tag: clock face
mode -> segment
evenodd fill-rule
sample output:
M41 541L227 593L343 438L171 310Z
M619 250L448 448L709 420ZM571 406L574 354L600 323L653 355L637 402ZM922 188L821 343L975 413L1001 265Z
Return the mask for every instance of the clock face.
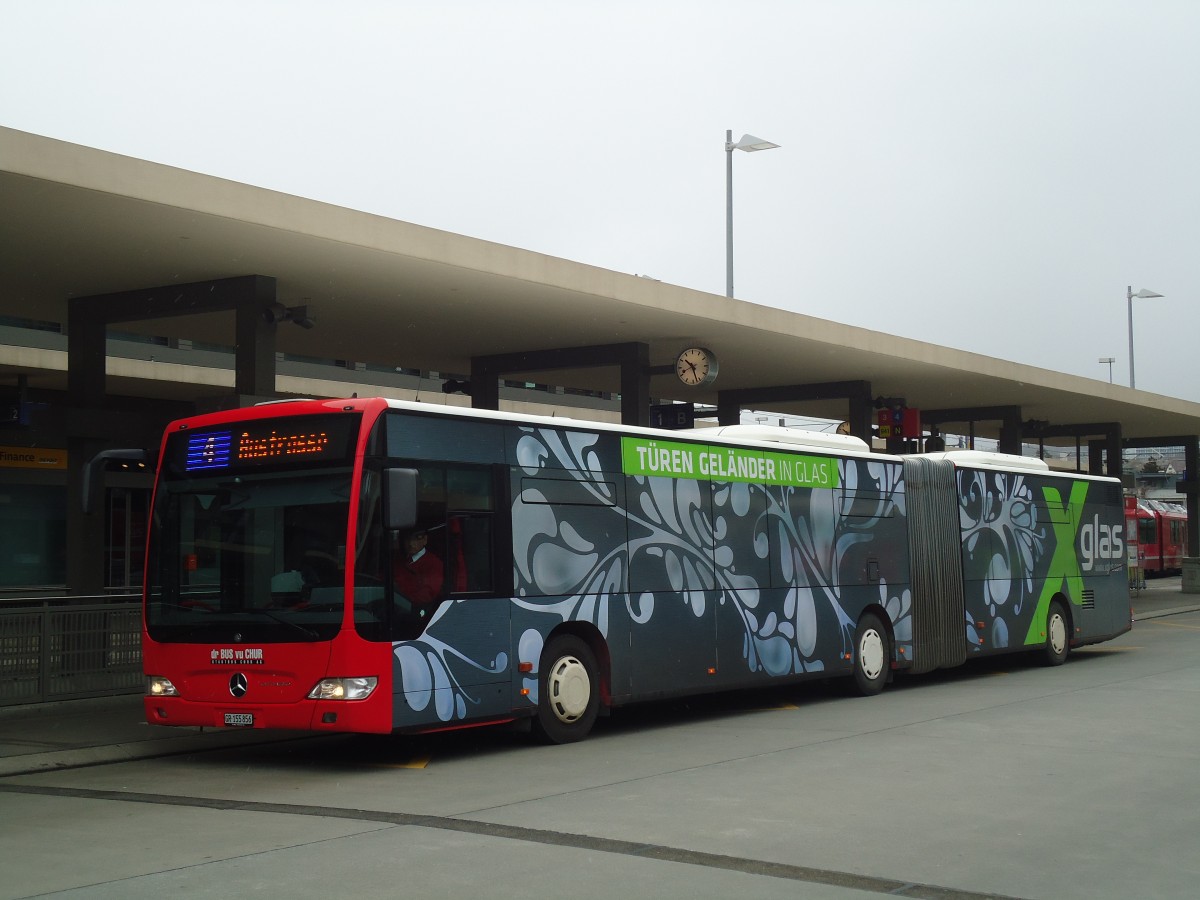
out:
M680 381L689 386L700 386L712 383L717 376L718 366L715 356L705 348L694 347L686 349L677 357L675 369Z

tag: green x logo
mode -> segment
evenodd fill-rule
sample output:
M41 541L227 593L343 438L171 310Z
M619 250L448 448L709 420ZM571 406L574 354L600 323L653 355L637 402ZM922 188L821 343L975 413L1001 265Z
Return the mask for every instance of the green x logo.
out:
M1055 546L1037 605L1025 639L1025 645L1041 645L1045 639L1044 629L1050 600L1061 590L1075 606L1082 604L1082 575L1076 551L1076 540L1083 517L1083 508L1089 485L1083 481L1073 483L1067 503L1063 503L1060 491L1053 487L1043 487L1042 491L1051 513L1050 517L1055 539Z

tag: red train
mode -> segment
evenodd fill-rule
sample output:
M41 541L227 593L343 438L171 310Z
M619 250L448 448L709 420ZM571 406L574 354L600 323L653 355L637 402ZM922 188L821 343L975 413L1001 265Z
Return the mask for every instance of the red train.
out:
M1137 533L1139 565L1148 577L1170 574L1179 574L1182 570L1182 561L1187 551L1187 517L1186 508L1180 504L1140 498L1137 502Z

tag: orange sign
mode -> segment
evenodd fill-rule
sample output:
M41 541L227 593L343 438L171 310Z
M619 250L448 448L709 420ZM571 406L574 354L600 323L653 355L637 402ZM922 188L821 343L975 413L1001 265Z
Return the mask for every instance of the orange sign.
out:
M65 470L67 466L67 451L62 449L30 448L26 447L0 446L0 468L24 468Z

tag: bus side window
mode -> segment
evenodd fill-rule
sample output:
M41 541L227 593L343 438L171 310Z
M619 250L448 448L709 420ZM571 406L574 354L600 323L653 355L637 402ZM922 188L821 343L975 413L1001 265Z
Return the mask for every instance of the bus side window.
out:
M476 466L448 466L446 471L447 531L446 537L447 591L454 593L474 593L490 591L494 588L493 563L493 517L495 506L493 473L489 468Z
M493 585L492 543L492 518L490 514L470 513L455 513L448 520L448 573L447 586L450 591L456 593L491 592Z
M422 462L410 462L419 471L418 506L419 527L428 533L428 551L443 564L444 579L437 599L442 600L452 595L493 592L496 586L494 543L497 536L494 521L496 478L492 469L484 466L451 465ZM394 533L392 553L400 555L399 534Z

